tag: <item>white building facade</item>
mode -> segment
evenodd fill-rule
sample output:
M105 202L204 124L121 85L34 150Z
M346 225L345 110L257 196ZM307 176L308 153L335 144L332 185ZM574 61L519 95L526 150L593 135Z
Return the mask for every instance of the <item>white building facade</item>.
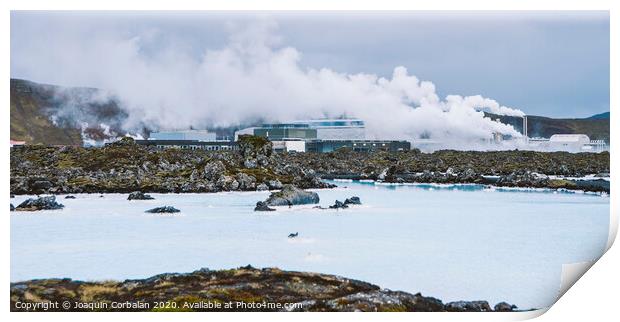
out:
M216 141L216 133L205 130L185 130L181 131L167 131L151 132L148 140L193 140L205 142L212 142Z
M323 140L364 140L366 135L364 121L360 119L320 119L316 120L302 120L290 122L292 124L307 124L309 128L318 130L316 139Z
M600 152L608 150L608 146L604 140L591 140L586 134L556 134L548 138L529 138L527 143L530 148L537 151L562 151L575 153L582 152Z
M306 142L302 140L287 140L285 141L272 141L273 146L273 150L279 152L305 152L306 150Z

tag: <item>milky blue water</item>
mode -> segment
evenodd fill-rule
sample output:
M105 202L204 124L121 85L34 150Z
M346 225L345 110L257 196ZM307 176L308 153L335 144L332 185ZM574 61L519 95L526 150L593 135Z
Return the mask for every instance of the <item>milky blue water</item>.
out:
M582 194L522 191L499 191L471 185L442 188L434 186L395 186L337 182L340 188L318 191L323 207L353 195L361 197L363 205L344 210L322 210L301 206L279 208L276 212L262 213L252 211L256 201L265 199L269 192L242 192L207 194L152 194L157 200L145 201L126 201L127 194L82 194L73 200L59 199L66 207L61 211L11 212L11 281L39 278L62 277L84 280L142 278L165 272L189 272L200 268L223 269L250 264L256 267L279 267L283 269L329 273L362 280L395 290L418 292L447 301L466 300L508 301L524 309L545 307L553 303L559 291L561 264L593 260L600 256L606 244L609 227L609 198ZM144 214L146 209L169 204L180 209L182 213L171 215ZM27 196L19 196L10 200L15 206ZM299 232L299 237L292 239L286 237L293 232Z

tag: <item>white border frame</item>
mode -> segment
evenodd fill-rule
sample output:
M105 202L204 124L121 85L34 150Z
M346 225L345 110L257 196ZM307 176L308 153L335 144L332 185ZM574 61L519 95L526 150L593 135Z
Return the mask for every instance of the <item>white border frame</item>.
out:
M71 0L46 1L42 0L2 1L2 35L3 39L2 56L4 62L0 67L4 76L0 90L4 104L9 103L10 75L10 10L244 10L308 10L313 11L336 10L460 10L526 10L610 10L610 42L611 54L610 87L618 89L618 39L619 1L603 0L578 1L572 0L507 0L503 1L483 0L460 1L456 0L413 1L393 0L371 1L367 0L343 1L298 0L284 3L277 0L198 1L194 0L174 0L130 1L110 0L103 2ZM168 321L171 317L197 321L226 319L289 320L313 321L316 317L343 320L370 321L421 318L432 321L454 320L470 321L520 320L537 317L547 310L513 313L379 313L357 314L323 313L295 313L291 315L278 313L185 313L178 315L151 313L112 313L108 314L86 313L9 313L9 292L5 289L0 298L0 303L4 308L5 321L29 321L48 320L81 321L86 319L102 322L111 318L130 321L145 319L156 321ZM620 252L616 246L594 265L591 272L568 291L566 295L541 318L548 321L566 321L594 318L597 322L617 318L617 303L620 261ZM611 193L610 198L611 211L608 250L617 234L619 212L617 193ZM6 213L3 217L2 251L4 259L10 259L10 216ZM9 196L9 153L1 156L3 165L1 172L4 184L1 189L4 196ZM618 158L612 153L611 190L617 191ZM2 111L5 142L9 140L9 109L5 107ZM0 267L5 285L9 285L9 260ZM611 90L610 107L618 104L618 91ZM618 143L618 127L611 126L611 140ZM611 115L611 124L620 124L620 117L615 110Z

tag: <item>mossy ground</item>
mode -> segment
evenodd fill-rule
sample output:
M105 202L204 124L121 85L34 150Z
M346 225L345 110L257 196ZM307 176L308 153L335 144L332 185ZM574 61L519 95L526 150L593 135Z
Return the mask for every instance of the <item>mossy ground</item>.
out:
M423 153L415 149L410 151L365 153L344 150L328 153L276 153L267 158L265 165L248 168L244 166L245 157L239 151L212 151L172 149L158 150L126 142L98 148L29 146L11 149L11 192L15 194L26 193L40 193L27 187L39 178L50 181L54 188L63 188L55 191L67 193L90 192L127 192L140 189L146 192L193 192L220 191L221 187L206 186L217 183L217 179L208 182L200 177L207 165L213 162L222 162L225 169L223 175L234 177L241 173L254 177L256 185L276 179L285 184L290 183L303 188L322 188L312 177L335 178L339 176L375 179L384 171L390 179L427 171L444 173L450 169L454 174L472 171L478 175L493 175L506 176L514 173L528 171L549 175L577 176L610 172L610 156L609 152L572 154L564 152L547 153L530 151L494 151L490 152L443 150L432 153ZM575 188L573 184L551 180L550 188ZM264 144L258 137L244 138L256 144ZM482 183L471 179L467 183ZM191 176L197 172L198 178Z

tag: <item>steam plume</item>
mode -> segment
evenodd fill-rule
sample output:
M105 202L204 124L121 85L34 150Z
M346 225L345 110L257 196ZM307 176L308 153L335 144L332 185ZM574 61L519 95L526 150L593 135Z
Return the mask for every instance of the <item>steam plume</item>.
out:
M280 45L276 24L268 22L254 25L233 33L224 47L208 50L198 59L173 45L165 45L154 55L145 55L143 48L146 35L124 38L117 35L93 39L88 45L73 44L73 50L80 54L62 57L62 51L50 51L52 61L75 82L82 82L107 90L120 100L128 115L123 126L129 131L134 131L147 124L152 128L175 129L238 126L262 121L275 122L313 118L357 117L366 121L368 138L395 139L416 139L424 137L461 146L462 142L473 142L493 137L494 133L521 136L513 127L484 117L484 111L505 115L522 116L524 112L501 105L494 100L478 96L449 95L442 100L436 93L435 85L428 81L421 81L401 66L395 67L391 77L385 78L366 73L351 74L339 73L327 68L307 68L301 66L302 54L294 48Z

